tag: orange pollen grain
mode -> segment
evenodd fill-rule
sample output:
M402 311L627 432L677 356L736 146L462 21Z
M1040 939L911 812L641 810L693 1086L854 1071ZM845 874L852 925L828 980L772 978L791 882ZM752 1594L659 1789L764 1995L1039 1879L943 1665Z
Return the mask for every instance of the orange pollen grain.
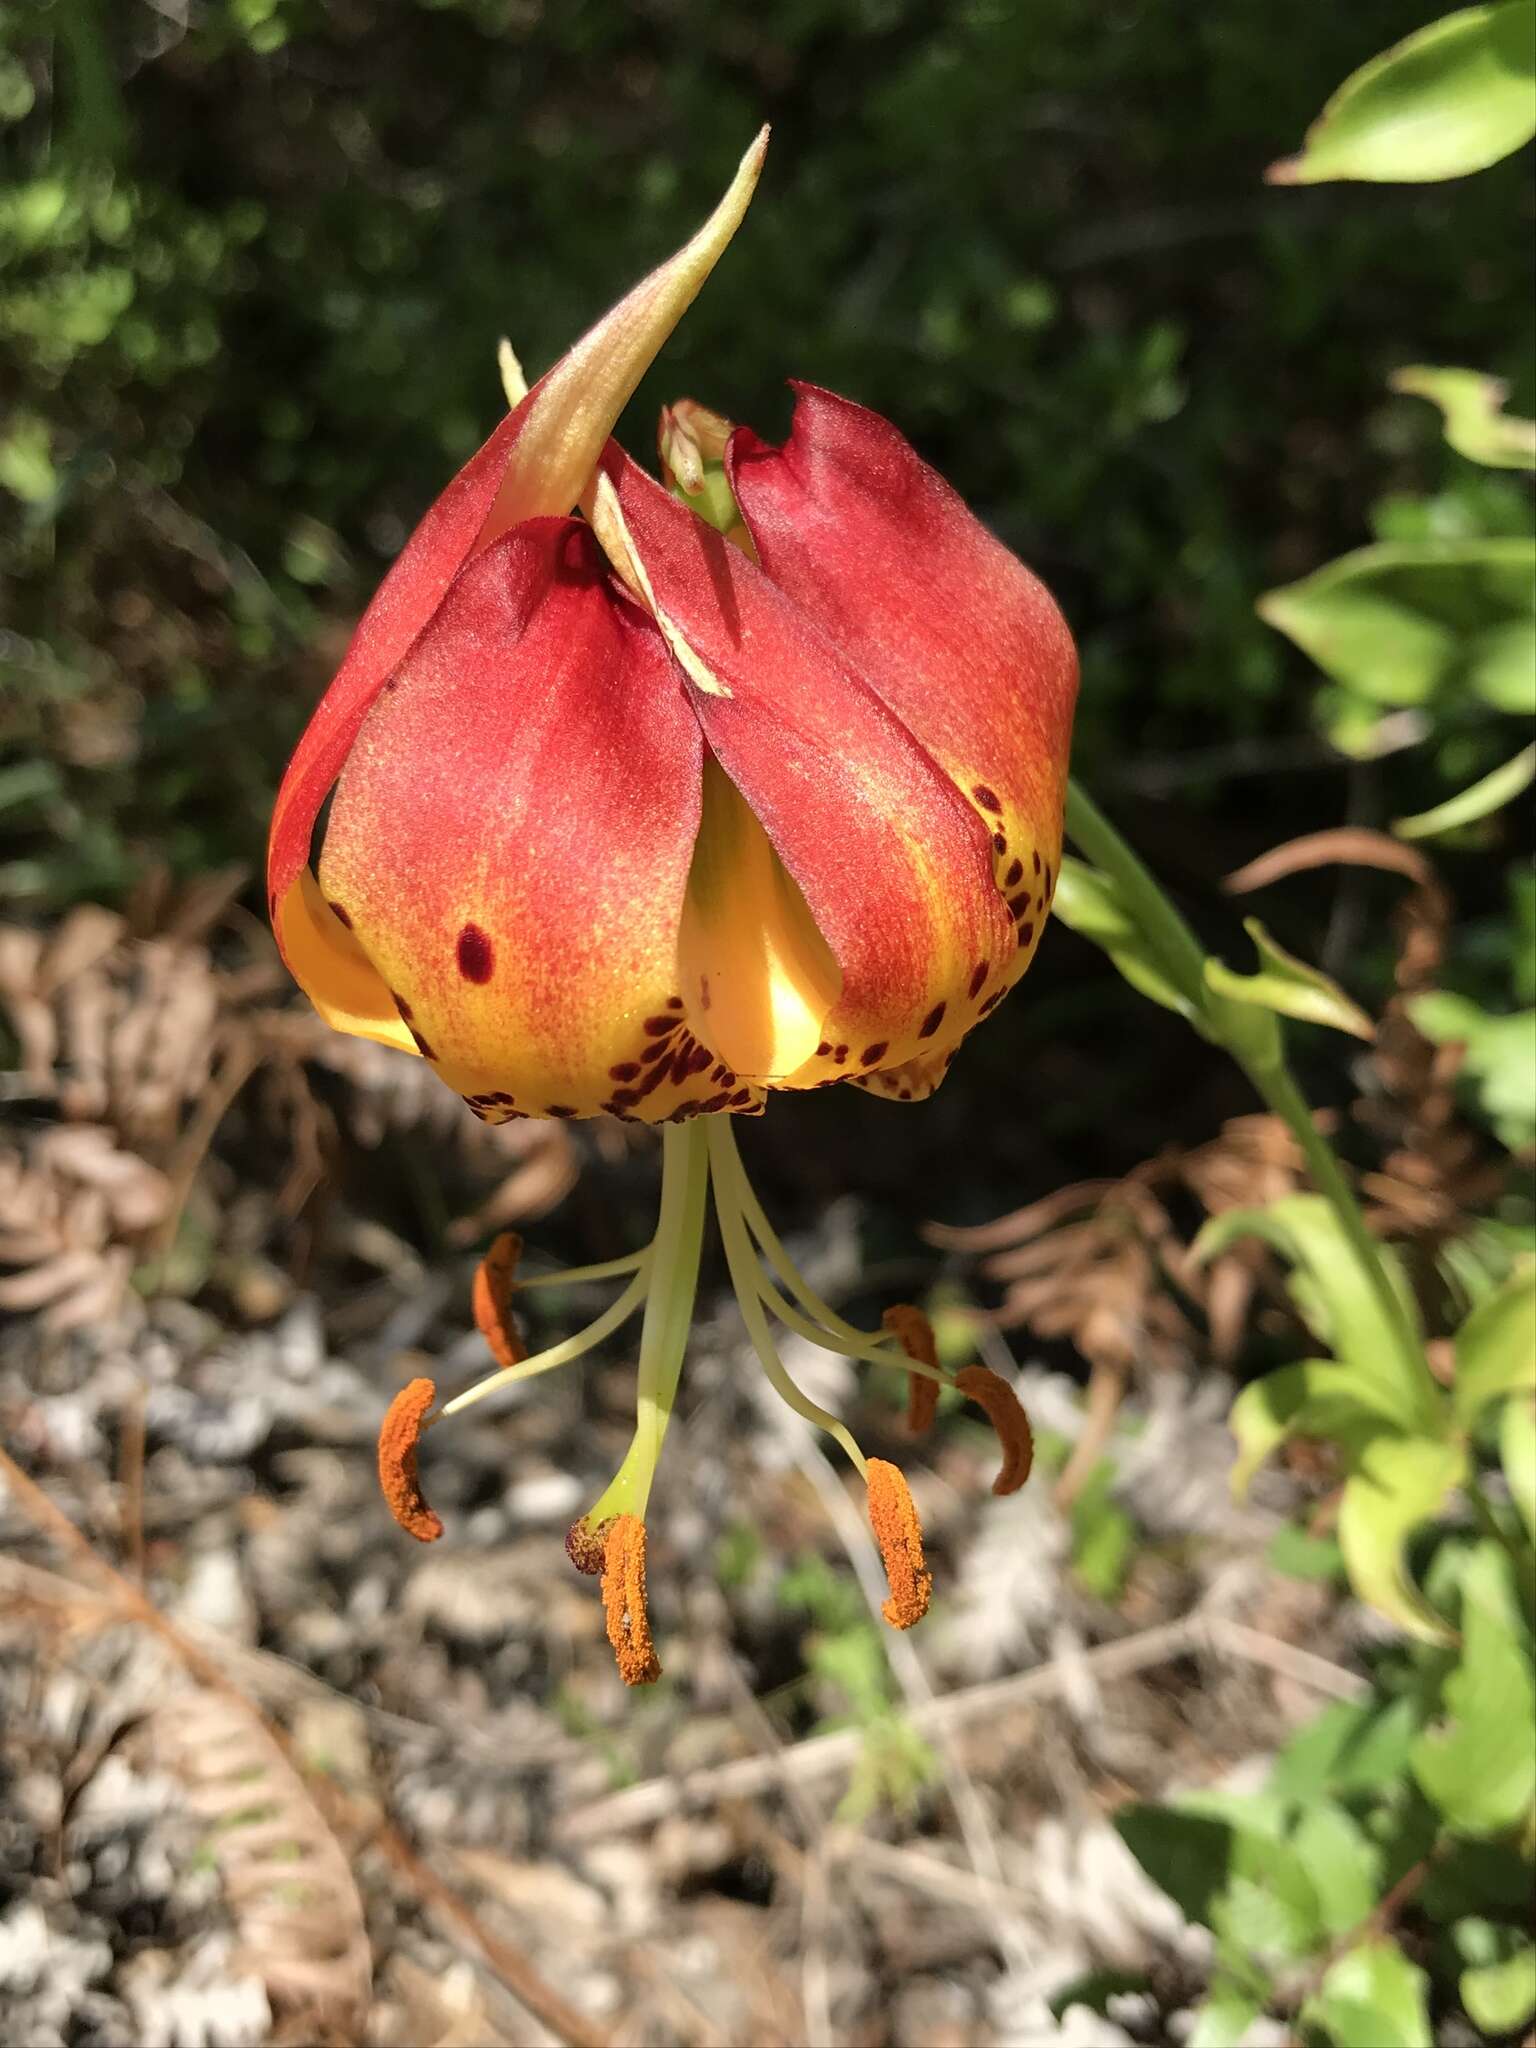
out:
M418 1478L418 1453L423 1421L435 1398L435 1383L422 1376L411 1381L396 1394L387 1410L378 1441L378 1468L382 1492L393 1517L401 1528L421 1542L435 1541L443 1533L443 1523L425 1502Z
M919 1363L937 1368L938 1360L934 1335L930 1319L912 1304L894 1304L883 1313L882 1328L896 1334L907 1357ZM907 1428L912 1435L923 1435L931 1426L936 1413L939 1389L938 1382L920 1373L909 1374Z
M965 1395L983 1409L998 1436L1004 1461L991 1489L995 1495L1009 1494L1021 1487L1029 1476L1034 1456L1034 1439L1029 1419L1012 1387L996 1373L980 1365L971 1365L957 1374L955 1384Z
M518 1335L511 1309L516 1270L523 1247L519 1234L508 1231L496 1237L477 1269L473 1291L473 1311L475 1324L486 1341L497 1365L504 1369L523 1361L528 1354Z
M646 1529L640 1517L623 1513L605 1524L601 1588L607 1632L623 1682L630 1686L652 1683L660 1677L661 1669L652 1645L646 1601Z
M921 1529L907 1483L899 1468L885 1460L869 1459L866 1472L869 1517L883 1561L891 1595L881 1609L887 1622L898 1629L908 1629L925 1616L931 1595L932 1579L925 1562Z

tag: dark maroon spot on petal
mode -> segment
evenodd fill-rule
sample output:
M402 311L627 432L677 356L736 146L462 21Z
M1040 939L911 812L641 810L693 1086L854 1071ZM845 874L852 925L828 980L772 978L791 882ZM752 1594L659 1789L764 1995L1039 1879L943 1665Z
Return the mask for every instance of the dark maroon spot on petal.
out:
M402 1020L408 1024L412 1021L413 1013L411 1007L404 997L391 990L392 999Z
M917 1035L921 1038L931 1037L938 1029L943 1020L947 1005L941 1002L929 1013L920 1026Z
M460 973L466 979L477 984L483 984L489 981L493 973L494 959L493 949L488 934L471 922L462 928L457 941L457 960Z
M1011 864L1004 878L1004 888L1013 889L1023 877L1023 863L1016 858Z
M998 990L993 992L980 1007L978 1015L985 1018L993 1010L1002 999L1005 990Z
M565 1119L575 1118L579 1113L576 1108L561 1104L547 1105L544 1114L550 1117Z
M657 1065L657 1072L663 1070L673 1051L670 1041L663 1040L644 1049L641 1054L641 1061L647 1065Z
M642 1070L638 1062L626 1061L611 1066L609 1070L610 1077L617 1081L627 1083L637 1078Z
M976 967L971 978L968 991L969 997L974 999L986 981L989 969L987 961L981 961Z
M999 857L1007 852L1008 843L1005 834L998 830L993 836L993 845L996 853Z
M497 1091L490 1095L488 1099L497 1105L508 1106L514 1105L516 1099L514 1095L505 1091Z
M738 1107L751 1102L752 1098L752 1090L745 1087L736 1091L730 1098L731 1106Z
M711 1008L712 999L708 975L700 975L700 1002L702 1010L706 1012Z
M1032 855L1033 863L1033 871L1037 876L1041 873L1042 865L1041 858L1037 849Z
M436 1055L429 1043L419 1031L412 1025L408 1025L409 1032L421 1056L429 1061L435 1061Z
M353 928L353 921L351 916L339 902L331 901L329 906L333 914L340 923L349 930Z
M682 996L673 994L667 998L667 1008L681 1011L685 1006Z
M1026 891L1010 899L1007 906L1011 916L1016 920L1022 917L1030 910L1032 901L1030 894Z
M465 1098L466 1105L476 1119L483 1122L487 1121L487 1111L478 1104Z
M1021 947L1029 945L1034 937L1034 926L1032 922L1026 922L1020 926L1018 942Z
M639 1091L628 1088L619 1088L614 1091L612 1098L604 1106L613 1112L629 1108L641 1099Z
M645 1019L642 1027L645 1034L651 1037L660 1037L675 1031L680 1020L674 1017L665 1015L655 1015Z
M1044 889L1046 896L1050 896L1053 890L1052 871L1048 862L1044 867L1043 872Z
M861 1064L866 1067L874 1066L887 1052L889 1048L889 1041L881 1041L870 1045L864 1049L861 1055Z
M846 1060L849 1049L848 1044L838 1044L833 1051L833 1058L837 1064L842 1064Z
M718 1113L726 1107L730 1099L728 1092L722 1092L709 1097L698 1105L700 1114L711 1114Z
M825 1057L831 1054L832 1047L830 1042L824 1040L818 1044L816 1051L816 1057Z
M1001 814L1003 806L997 795L989 786L978 784L973 786L972 794L977 803L995 813Z
M913 1099L913 1090L909 1087L903 1086L899 1092L899 1099L904 1101Z
M726 1086L735 1088L738 1078L734 1071L727 1068L721 1073L720 1079Z
M673 1082L678 1085L684 1084L692 1072L690 1057L686 1050L680 1050L672 1060L670 1071Z

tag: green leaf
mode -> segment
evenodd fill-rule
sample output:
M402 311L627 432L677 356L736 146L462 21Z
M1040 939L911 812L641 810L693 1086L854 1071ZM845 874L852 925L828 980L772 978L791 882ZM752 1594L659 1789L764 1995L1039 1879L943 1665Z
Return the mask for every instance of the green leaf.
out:
M1452 1718L1449 1727L1424 1729L1413 1747L1410 1762L1421 1788L1459 1834L1496 1835L1525 1818L1536 1795L1536 1683L1529 1660L1500 1617L1481 1602L1463 1601L1464 1640L1461 1660L1444 1685L1444 1702Z
M1528 1944L1516 1954L1504 1960L1466 1970L1461 1975L1459 1989L1464 2008L1477 2026L1488 2034L1515 2033L1536 2013L1536 1948Z
M1281 1838L1259 1826L1240 1825L1218 1812L1196 1811L1192 1800L1177 1808L1146 1805L1122 1809L1114 1824L1149 1876L1174 1899L1188 1919L1211 1928L1223 1944L1264 1964L1292 1961L1312 1953L1322 1937L1323 1915L1317 1891L1300 1855ZM1242 1802L1245 1820L1251 1802Z
M1247 1985L1235 1978L1218 1975L1213 1980L1207 1997L1196 2013L1185 2048L1231 2048L1242 2040L1263 2009L1261 2002Z
M1063 855L1051 913L1105 951L1122 976L1143 995L1201 1028L1197 1010L1165 975L1122 902L1112 877L1073 856Z
M1325 1930L1334 1936L1345 1934L1363 1921L1375 1906L1382 1890L1382 1851L1343 1807L1324 1800L1305 1808L1291 1836L1291 1843L1311 1877L1318 1898Z
M1402 1547L1413 1528L1438 1512L1448 1491L1466 1475L1466 1453L1458 1443L1383 1436L1366 1448L1358 1471L1345 1483L1337 1530L1355 1593L1417 1639L1435 1644L1450 1641L1450 1630L1407 1578Z
M1442 698L1480 698L1503 710L1536 711L1536 676L1529 659L1536 605L1536 540L1506 537L1383 542L1357 550L1259 598L1257 609L1266 622L1293 640L1334 680L1379 706L1425 705Z
M1354 1382L1359 1398L1409 1427L1429 1427L1439 1419L1438 1397L1427 1371L1411 1379L1402 1360L1398 1336L1329 1203L1319 1195L1295 1195L1259 1208L1231 1210L1207 1222L1191 1247L1196 1260L1207 1261L1244 1236L1258 1236L1281 1252L1292 1264L1291 1291L1309 1328L1335 1351ZM1411 1300L1395 1260L1384 1253L1385 1270L1411 1312Z
M1536 469L1536 422L1508 415L1502 410L1509 388L1502 381L1471 370L1410 365L1394 373L1388 382L1395 391L1426 398L1442 410L1446 442L1458 453L1475 462L1494 467Z
M1411 999L1406 1006L1413 1025L1435 1043L1459 1042L1466 1047L1461 1072L1473 1090L1482 1113L1500 1140L1509 1149L1519 1151L1536 1142L1536 1059L1531 1054L1536 1041L1536 1008L1499 1016L1485 1011L1472 999L1439 989Z
M1536 1402L1516 1398L1507 1403L1501 1419L1500 1442L1500 1460L1511 1495L1532 1540L1536 1544Z
M1335 2048L1432 2048L1433 2040L1428 2013L1426 1973L1410 1962L1395 1943L1378 1939L1353 1945L1328 1968L1317 1993L1303 2008L1303 2018L1324 2028Z
M1488 1403L1515 1391L1536 1391L1536 1262L1527 1262L1473 1309L1455 1337L1456 1376L1453 1394L1454 1413L1462 1428L1471 1429Z
M1343 1571L1342 1552L1332 1536L1315 1536L1293 1524L1286 1524L1276 1532L1268 1548L1266 1561L1273 1570L1303 1581L1322 1581L1339 1576Z
M13 414L8 430L0 440L0 485L25 504L43 505L55 497L58 489L58 476L52 460L50 430L44 420L30 413Z
M1233 1402L1228 1421L1240 1449L1230 1477L1234 1496L1243 1496L1258 1466L1291 1435L1324 1438L1338 1444L1353 1468L1366 1446L1384 1431L1400 1435L1412 1418L1386 1387L1360 1378L1335 1359L1312 1359L1278 1369L1244 1388Z
M1281 949L1257 918L1248 918L1243 922L1263 962L1259 971L1249 975L1231 969L1217 959L1205 961L1205 979L1213 991L1234 1001L1262 1007L1281 1015L1334 1028L1369 1041L1376 1035L1370 1017L1327 976Z
M1412 1699L1400 1697L1384 1705L1374 1700L1332 1704L1288 1741L1276 1759L1265 1790L1287 1801L1310 1802L1327 1793L1340 1796L1389 1784L1403 1777L1418 1724L1418 1712Z
M1271 183L1306 184L1342 179L1417 183L1457 177L1485 168L1519 148L1536 133L1536 81L1532 53L1536 43L1536 6L1529 0L1508 0L1508 4L1468 8L1445 16L1369 61L1344 82L1308 131L1301 155L1272 164L1266 174Z
M1101 1460L1074 1500L1070 1511L1073 1574L1086 1590L1102 1600L1112 1601L1119 1596L1136 1543L1136 1525L1128 1513L1111 1497L1116 1475L1111 1460Z
M1497 812L1518 797L1536 778L1536 745L1532 745L1460 792L1429 810L1392 821L1392 832L1401 839L1416 840L1455 831Z

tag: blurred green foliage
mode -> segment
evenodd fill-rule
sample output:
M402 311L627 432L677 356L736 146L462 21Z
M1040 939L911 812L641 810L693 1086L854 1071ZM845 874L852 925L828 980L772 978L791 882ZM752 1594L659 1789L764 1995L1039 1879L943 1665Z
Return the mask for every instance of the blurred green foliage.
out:
M1530 176L1522 162L1434 190L1267 190L1259 179L1349 67L1430 17L1427 6L1372 0L1349 10L1190 10L1181 2L782 0L749 13L682 0L631 8L609 0L214 0L184 16L141 0L10 0L0 10L0 495L7 597L0 732L32 765L0 785L7 893L40 906L119 892L150 851L187 871L258 853L271 785L363 602L419 511L498 414L494 341L505 330L535 372L699 218L760 119L776 124L767 180L746 230L637 399L626 432L643 455L659 403L686 390L773 433L785 424L787 374L819 380L888 412L1061 593L1082 634L1086 674L1080 760L1089 775L1247 736L1306 731L1310 670L1253 616L1254 597L1358 542L1373 498L1473 488L1423 400L1385 388L1402 364L1461 361L1514 380L1513 409L1529 411L1532 314L1511 272ZM1395 808L1412 811L1447 791L1407 763ZM1508 531L1503 504L1469 513L1475 533Z

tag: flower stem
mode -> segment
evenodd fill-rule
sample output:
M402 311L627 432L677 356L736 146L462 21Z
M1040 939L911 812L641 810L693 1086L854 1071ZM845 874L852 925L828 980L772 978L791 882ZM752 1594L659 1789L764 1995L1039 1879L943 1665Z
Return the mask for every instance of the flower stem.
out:
M630 1284L602 1314L580 1332L516 1364L497 1371L450 1400L423 1425L427 1428L476 1403L507 1384L526 1380L574 1361L608 1337L636 1312L646 1299L650 1278L650 1264L642 1262Z
M1263 1058L1256 1054L1256 1042L1232 1028L1230 1004L1216 998L1204 974L1207 957L1197 938L1142 862L1075 781L1069 785L1066 819L1069 836L1087 857L1112 880L1121 903L1160 968L1188 1004L1201 1029L1237 1061L1272 1111L1284 1122L1301 1149L1317 1189L1329 1205L1358 1266L1373 1291L1396 1341L1401 1366L1415 1392L1433 1391L1433 1383L1412 1314L1393 1282L1335 1155L1318 1130L1312 1114L1285 1061L1277 1019Z
M709 1178L709 1154L705 1128L714 1118L663 1128L663 1172L659 1214L648 1273L649 1280L637 1373L637 1421L633 1438L618 1473L585 1519L593 1527L610 1517L629 1512L642 1518L675 1398L690 1329L700 1265Z

